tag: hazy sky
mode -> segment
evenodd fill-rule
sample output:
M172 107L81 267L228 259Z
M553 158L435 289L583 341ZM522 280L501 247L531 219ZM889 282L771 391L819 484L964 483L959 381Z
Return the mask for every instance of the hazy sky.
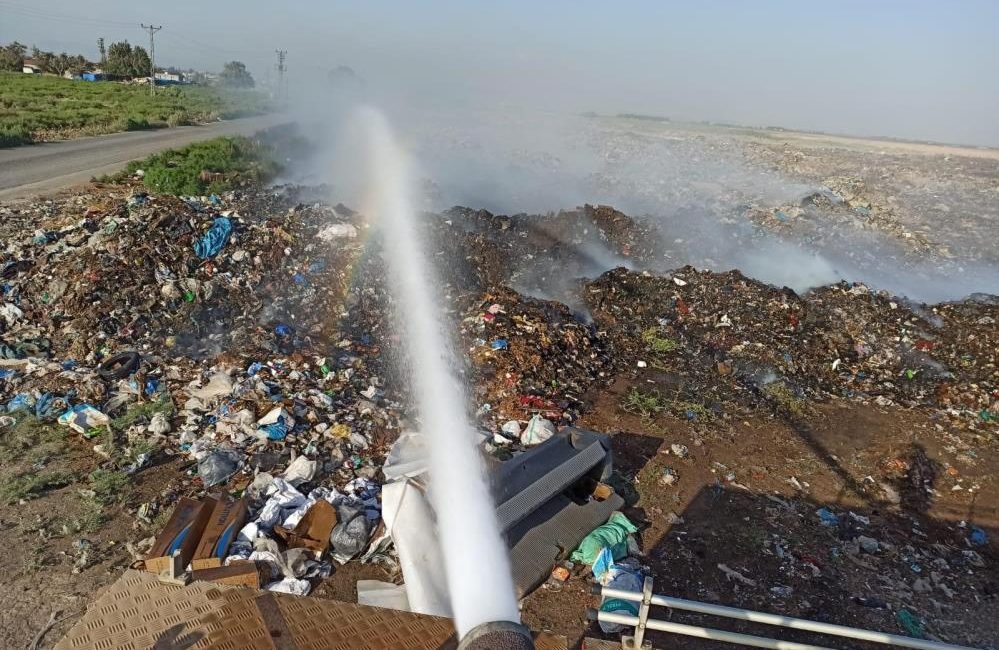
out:
M607 2L568 0L484 2L428 1L416 2L301 0L175 0L159 3L111 0L0 0L0 41L16 40L59 51L78 52L97 59L96 37L148 44L137 23L164 25L157 37L157 63L217 71L225 60L242 59L261 82L274 77L275 48L287 49L291 83L299 87L323 82L328 68L349 64L374 88L390 88L450 103L506 102L513 105L556 110L648 113L684 119L703 119L999 146L999 0L926 0L809 2L804 0L667 2L663 0Z

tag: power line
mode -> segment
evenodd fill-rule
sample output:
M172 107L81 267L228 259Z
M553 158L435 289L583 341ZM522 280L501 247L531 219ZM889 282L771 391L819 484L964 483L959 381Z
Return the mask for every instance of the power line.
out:
M263 56L260 51L242 50L235 50L223 48L213 45L206 44L189 38L185 36L180 36L175 33L171 33L161 36L179 44L197 48L207 51L228 55L252 56L258 58Z
M154 37L155 33L161 30L163 25L157 26L141 24L142 29L148 30L150 41L150 76L149 80L150 84L150 93L151 95L155 94L155 48Z
M5 11L28 18L58 22L107 26L133 27L134 23L96 18L89 16L83 16L43 11L36 8L5 2L0 2L0 7Z

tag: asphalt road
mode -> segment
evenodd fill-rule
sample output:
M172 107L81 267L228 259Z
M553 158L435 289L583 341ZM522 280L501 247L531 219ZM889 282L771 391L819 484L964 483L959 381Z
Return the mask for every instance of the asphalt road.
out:
M56 142L31 145L8 149L0 149L0 200L20 199L51 192L86 183L93 177L119 171L127 162L145 157L162 150L186 145L196 141L227 135L250 135L264 128L287 122L287 117L269 115L214 123L206 125L121 133Z

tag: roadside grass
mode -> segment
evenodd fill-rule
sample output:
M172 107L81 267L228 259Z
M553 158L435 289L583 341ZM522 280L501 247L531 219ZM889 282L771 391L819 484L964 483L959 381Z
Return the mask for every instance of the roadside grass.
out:
M275 177L281 170L274 150L258 140L241 137L223 137L193 144L183 148L167 150L142 160L129 163L123 172L99 179L104 182L122 182L139 170L143 171L143 184L150 190L161 193L198 196L227 191L243 185L265 183Z
M152 96L148 87L114 82L87 82L51 76L39 76L0 72L0 147L12 147L32 142L213 121L266 113L271 107L263 95L250 91L225 91L213 87L195 86L174 86L158 88Z

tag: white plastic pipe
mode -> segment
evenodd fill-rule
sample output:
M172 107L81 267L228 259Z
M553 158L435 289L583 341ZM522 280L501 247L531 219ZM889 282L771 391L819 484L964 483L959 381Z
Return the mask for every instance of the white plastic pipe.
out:
M772 639L697 626L688 625L652 619L647 619L646 624L646 629L654 630L748 646L776 650L833 650L824 646ZM615 623L628 626L637 626L639 622L639 617L615 613L599 611L597 621Z
M654 594L651 599L651 604L660 606L752 622L778 626L892 645L920 650L975 650L968 647L886 633L803 619L687 600ZM605 597L638 602L642 602L642 593L613 589L604 587L600 592Z

